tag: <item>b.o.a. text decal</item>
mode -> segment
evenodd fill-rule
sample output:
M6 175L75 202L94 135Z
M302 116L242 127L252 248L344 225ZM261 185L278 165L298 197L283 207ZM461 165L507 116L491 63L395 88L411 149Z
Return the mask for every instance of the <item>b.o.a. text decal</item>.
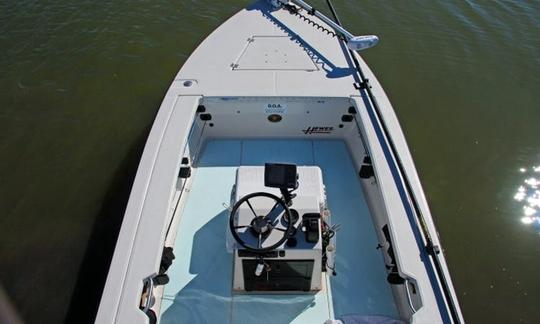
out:
M334 128L329 126L311 126L301 131L306 135L315 134L328 134L332 133Z
M267 103L264 108L266 114L285 114L287 111L287 104L283 103Z

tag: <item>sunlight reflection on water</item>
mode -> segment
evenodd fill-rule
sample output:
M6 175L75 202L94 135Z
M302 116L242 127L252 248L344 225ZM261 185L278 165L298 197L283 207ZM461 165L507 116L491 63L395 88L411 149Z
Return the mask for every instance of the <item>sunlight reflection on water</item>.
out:
M520 168L520 172L526 176L522 183L518 188L514 198L517 201L523 204L523 215L520 220L524 224L532 226L540 232L540 189L539 191L540 181L537 177L540 177L540 166L535 166L529 169L525 168Z

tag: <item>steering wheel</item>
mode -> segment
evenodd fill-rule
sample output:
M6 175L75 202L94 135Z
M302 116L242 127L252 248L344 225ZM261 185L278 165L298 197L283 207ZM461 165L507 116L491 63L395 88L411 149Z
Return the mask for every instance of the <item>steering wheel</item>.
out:
M265 192L256 192L247 195L238 200L233 207L230 214L229 222L231 234L238 243L249 251L257 253L264 253L275 249L283 244L290 236L294 228L294 222L287 222L287 228L285 229L274 227L272 222L277 220L277 216L274 220L269 217L279 205L285 213L280 217L286 217L286 219L292 219L291 212L285 202L280 198L272 194ZM275 201L275 203L268 213L264 215L258 215L249 200L256 197L265 197ZM245 202L253 214L253 218L249 224L234 224L234 217L239 209ZM263 239L269 235L273 229L283 232L282 237L273 245L266 247L262 247ZM248 228L255 237L257 237L257 246L253 246L245 242L239 235L238 230Z

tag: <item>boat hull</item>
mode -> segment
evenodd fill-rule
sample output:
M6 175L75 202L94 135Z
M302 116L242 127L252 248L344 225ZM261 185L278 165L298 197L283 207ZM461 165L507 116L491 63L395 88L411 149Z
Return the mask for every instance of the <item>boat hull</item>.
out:
M457 322L452 316L452 307L457 308L458 320L463 321L442 252L435 261L425 248L428 236L432 245L442 249L415 167L397 118L391 104L376 77L358 54L350 52L340 39L316 29L310 23L283 9L275 9L265 1L259 1L235 15L213 32L193 53L176 76L162 103L146 144L129 200L97 316L96 323L146 323L148 310L159 313L164 287L156 288L156 302L153 306L141 299L141 294L159 270L163 246L174 245L184 208L188 202L191 179L178 177L186 156L196 178L199 155L212 140L335 140L345 142L353 169L359 174L367 164L372 171L367 178L350 179L360 183L368 205L379 244L383 247L381 257L387 263L392 261L395 271L405 283L390 286L398 312L397 317L408 322ZM390 244L394 255L393 260L388 253ZM325 25L311 16L312 21Z

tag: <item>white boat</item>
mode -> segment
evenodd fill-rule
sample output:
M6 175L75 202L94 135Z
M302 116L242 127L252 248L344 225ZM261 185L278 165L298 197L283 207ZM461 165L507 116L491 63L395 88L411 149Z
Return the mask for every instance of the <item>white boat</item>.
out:
M163 101L147 141L135 179L95 323L460 323L464 322L431 214L400 126L383 88L357 52L377 44L377 36L354 36L340 26L337 15L330 19L302 1L261 0L235 14L202 42L175 77Z

